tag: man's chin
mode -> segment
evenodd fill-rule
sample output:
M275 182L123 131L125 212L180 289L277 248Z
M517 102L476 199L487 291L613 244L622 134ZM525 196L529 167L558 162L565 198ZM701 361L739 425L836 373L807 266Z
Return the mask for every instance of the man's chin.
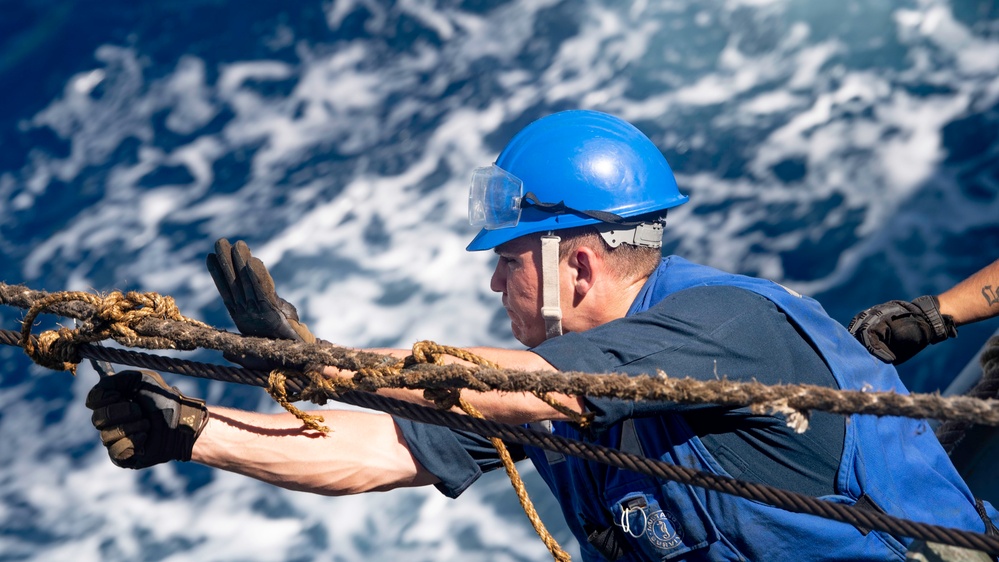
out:
M533 348L543 342L545 338L534 335L530 335L516 329L511 326L512 332L517 341L529 348Z

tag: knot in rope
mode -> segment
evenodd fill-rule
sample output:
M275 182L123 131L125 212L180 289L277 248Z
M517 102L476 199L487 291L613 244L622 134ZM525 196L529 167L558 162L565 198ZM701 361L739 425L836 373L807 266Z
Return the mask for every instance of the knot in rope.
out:
M326 404L325 390L334 388L334 383L324 377L318 369L309 369L304 372L295 372L296 378L305 377L309 382L298 395L294 393L289 394L286 384L288 379L288 374L278 368L270 372L267 391L273 399L302 422L304 426L326 436L331 430L328 426L322 425L325 420L323 416L304 412L290 402L307 399L319 404Z
M181 321L205 327L209 327L200 322L184 317L180 312L173 298L169 296L163 296L153 292L145 293L131 291L125 294L118 292L112 292L99 301L96 305L94 324L122 343L140 342L145 341L158 346L164 342L173 347L174 343L165 338L153 337L146 338L136 333L134 327L141 319L152 318Z
M50 330L42 333L37 339L37 347L32 344L29 336L24 347L26 352L37 364L54 370L75 372L75 368L81 359L78 350L78 344L74 335L74 331L61 326L58 330Z
M209 329L206 324L186 317L181 314L173 298L152 292L144 293L133 291L123 294L119 290L103 296L80 291L65 291L50 294L36 301L29 309L22 322L20 343L29 357L38 364L56 370L69 370L75 374L75 369L81 358L77 349L79 345L111 338L126 346L153 349L178 348L170 338L142 336L135 331L135 326L141 321L148 318L178 321ZM31 336L31 328L39 314L46 312L55 305L73 301L80 301L94 306L94 315L77 329L61 328L40 333L36 346Z
M410 366L417 363L427 363L439 365L445 364L443 358L449 355L464 360L477 366L498 369L498 365L465 349L438 344L428 340L424 340L413 345L412 354L404 360L404 366Z
M413 345L411 354L403 362L404 368L420 363L439 365L445 365L444 357L449 355L466 361L480 367L499 368L496 364L466 350L460 348L438 344L432 341L424 340ZM460 390L455 388L426 388L423 393L425 399L434 403L439 409L446 410L459 407L468 413L474 416L462 403Z
M462 401L461 397L460 390L456 389L435 389L429 388L423 390L423 397L434 404L438 409L445 410L449 410L455 407L459 407Z

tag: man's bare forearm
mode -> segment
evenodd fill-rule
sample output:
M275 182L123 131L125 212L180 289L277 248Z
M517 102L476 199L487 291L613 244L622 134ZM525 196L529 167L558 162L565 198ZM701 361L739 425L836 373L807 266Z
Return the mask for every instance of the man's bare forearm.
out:
M192 460L205 465L241 474L288 489L334 496L431 484L437 482L411 455L394 421L389 415L337 410L314 412L322 415L331 432L325 436L313 431L303 429L302 422L290 414L264 414L221 408L211 408L209 421L194 447Z
M941 314L950 315L958 326L990 318L999 315L999 259L974 274L939 296L939 306Z

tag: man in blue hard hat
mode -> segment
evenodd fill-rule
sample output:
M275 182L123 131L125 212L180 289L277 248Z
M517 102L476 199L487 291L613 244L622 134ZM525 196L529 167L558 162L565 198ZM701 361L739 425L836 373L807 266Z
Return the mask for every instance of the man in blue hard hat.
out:
M686 202L663 155L639 129L615 117L594 111L565 111L532 122L512 139L493 165L474 171L469 200L469 218L482 228L467 249L494 251L499 258L489 286L501 295L515 335L529 350L475 348L471 351L506 368L681 376L814 384L837 388L906 392L893 368L876 360L814 301L769 281L730 274L660 253L666 210ZM462 392L490 420L532 424L545 430L704 471L770 485L908 519L981 532L994 532L995 510L973 498L924 421L903 418L813 413L807 433L795 433L782 417L757 414L741 408L557 396L564 408L593 416L586 431L534 395ZM377 414L323 411L334 432L326 439L313 438L291 414L267 415L206 406L167 387L155 373L129 371L101 381L87 398L112 460L122 467L141 468L171 459L189 460L251 476L286 488L335 495L431 484L450 497L458 496L484 472L501 466L489 441L474 435ZM554 493L586 560L903 560L910 540L879 531L786 511L756 502L528 447L511 449L515 458L530 458ZM247 335L312 340L291 305L276 296L267 271L243 243L219 241L207 264L238 328ZM409 350L375 350L402 358ZM330 376L350 376L330 369Z

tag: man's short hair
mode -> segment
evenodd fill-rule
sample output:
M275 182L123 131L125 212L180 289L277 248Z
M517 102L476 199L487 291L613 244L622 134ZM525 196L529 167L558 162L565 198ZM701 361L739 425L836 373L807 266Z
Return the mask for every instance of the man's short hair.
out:
M661 248L640 247L628 244L622 244L613 248L606 243L595 227L590 225L561 230L555 232L561 239L559 246L560 260L564 260L580 247L585 245L602 252L616 274L622 279L626 280L646 278L652 274L659 265L662 257Z

